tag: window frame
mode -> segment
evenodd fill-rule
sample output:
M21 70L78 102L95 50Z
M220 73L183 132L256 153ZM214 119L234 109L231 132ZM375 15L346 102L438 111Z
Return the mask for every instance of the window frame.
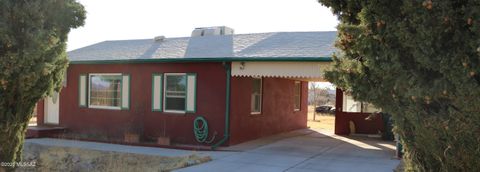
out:
M186 82L188 82L187 79L187 73L164 73L163 76L163 85L162 104L163 112L170 113L182 114L186 114L187 109L186 107L186 102L185 104L185 110L182 111L178 110L168 110L166 106L167 90L167 77L170 76L184 76L186 80ZM185 102L187 101L188 88L188 83L185 83L186 84L185 93L185 98L184 96Z
M88 88L87 93L88 91L88 98L87 96L88 102L88 108L97 109L101 109L118 110L122 110L122 99L123 81L123 77L122 73L89 73L88 76ZM93 82L92 81L92 76L119 76L120 78L120 102L118 107L116 106L107 106L95 105L91 105L91 86Z
M64 75L62 83L62 87L66 87L65 88L67 87L68 79L68 72L67 74L68 70L66 70L64 74Z
M250 115L258 115L262 114L263 104L263 78L261 77L253 77L252 82L253 84L253 81L253 80L258 79L260 80L260 99L259 103L260 103L259 107L259 111L252 111L253 107L252 108L253 102L251 102L250 111ZM250 100L253 93L253 87L252 88L250 95ZM252 87L253 85L252 83Z
M294 111L297 112L301 110L302 104L301 102L302 98L301 100L302 94L301 96L302 90L302 86L301 81L295 81L294 84ZM296 95L298 90L299 92L298 91L298 96L299 102L298 109L295 107L297 102L297 98ZM298 84L299 84L299 88L297 91L296 86Z

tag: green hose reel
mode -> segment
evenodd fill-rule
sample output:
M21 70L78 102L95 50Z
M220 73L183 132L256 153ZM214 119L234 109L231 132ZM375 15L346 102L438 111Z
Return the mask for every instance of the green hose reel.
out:
M193 129L196 141L200 143L205 143L209 144L210 143L214 140L217 133L215 132L213 136L210 140L207 141L208 135L208 124L205 118L201 116L199 116L195 118L194 123L194 127Z

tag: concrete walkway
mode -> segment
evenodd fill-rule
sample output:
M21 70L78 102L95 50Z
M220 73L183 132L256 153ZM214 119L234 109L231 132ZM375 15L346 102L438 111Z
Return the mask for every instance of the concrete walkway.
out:
M392 171L399 164L399 160L394 159L394 149L393 142L385 142L378 139L366 138L359 137L355 138L348 138L322 132L313 132L307 134L280 139L272 143L253 148L251 143L247 143L235 146L238 148L243 146L251 148L251 149L236 153L216 159L210 162L178 170L180 172L193 172L224 171L232 172L239 171L260 171L264 172L269 171L276 172L287 171L310 172L318 171L335 172L351 171L360 172L385 172ZM262 142L257 140L256 142Z

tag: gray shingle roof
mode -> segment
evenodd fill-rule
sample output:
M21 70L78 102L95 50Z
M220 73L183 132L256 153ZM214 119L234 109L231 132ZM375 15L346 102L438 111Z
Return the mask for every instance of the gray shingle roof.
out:
M105 61L126 60L149 60L168 59L172 60L199 59L222 59L227 58L232 60L239 59L293 59L298 58L309 59L331 57L335 50L334 43L336 36L336 32L332 31L328 32L286 32L266 33L244 34L214 36L192 37L167 38L162 41L155 41L152 39L105 41L68 52L68 56L71 62Z

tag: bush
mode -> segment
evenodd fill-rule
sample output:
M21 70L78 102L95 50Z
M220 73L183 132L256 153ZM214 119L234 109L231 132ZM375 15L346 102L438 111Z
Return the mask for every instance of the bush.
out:
M480 1L394 1L320 0L322 4L332 8L333 13L337 14L340 20L337 45L341 51L334 56L334 69L326 74L327 79L346 91L350 92L355 99L371 103L392 115L396 132L401 136L404 149L405 169L415 171L477 171L480 167L480 39Z

